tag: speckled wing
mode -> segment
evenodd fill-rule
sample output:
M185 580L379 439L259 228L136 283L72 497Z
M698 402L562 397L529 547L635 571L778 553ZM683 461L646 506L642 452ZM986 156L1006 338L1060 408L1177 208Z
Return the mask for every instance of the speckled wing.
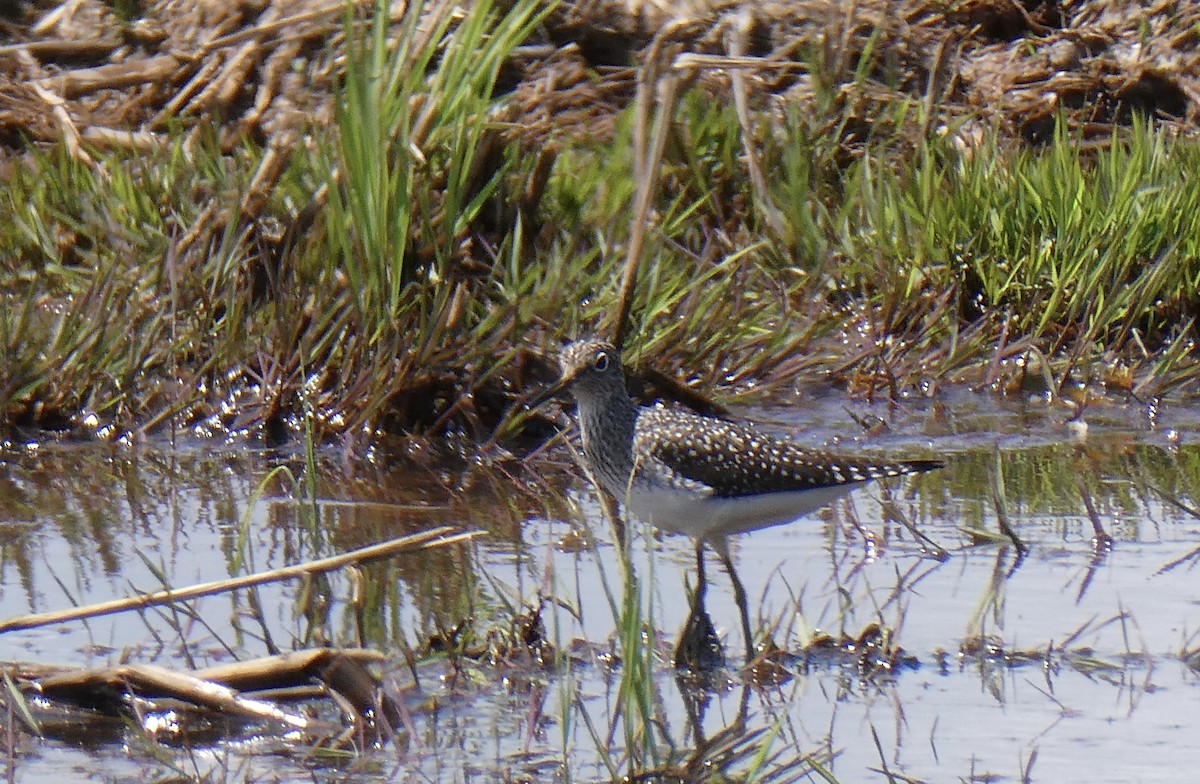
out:
M656 407L642 409L636 430L634 453L650 464L639 466L638 471L671 472L670 483L699 491L701 485L716 497L735 497L767 493L816 489L914 473L941 467L942 462L934 460L912 460L882 462L866 458L847 458L809 449L738 424L681 411Z

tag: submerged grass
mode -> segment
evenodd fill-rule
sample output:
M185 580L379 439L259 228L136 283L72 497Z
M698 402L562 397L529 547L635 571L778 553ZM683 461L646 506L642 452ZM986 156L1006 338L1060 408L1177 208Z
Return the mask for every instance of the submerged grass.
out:
M58 148L32 154L14 170L0 204L11 218L0 225L0 424L118 437L180 427L204 437L254 433L273 443L311 432L318 441L372 439L386 433L459 434L468 443L491 442L519 395L549 370L540 352L556 340L596 329L616 302L635 186L648 176L631 152L634 127L627 115L610 142L556 136L541 150L515 140L496 81L549 9L528 0L507 6L480 3L465 15L446 2L407 12L400 21L346 19L337 127L298 152L269 200L268 214L290 220L306 204L320 207L310 229L282 240L268 219L242 220L234 209L265 152L248 143L230 152L202 134L139 158L115 151L89 167ZM630 358L685 373L697 385L769 392L830 378L857 393L890 395L959 381L1004 390L1036 365L1054 394L1077 382L1148 395L1195 386L1194 334L1200 282L1200 146L1137 121L1097 148L1060 130L1038 148L1014 147L997 131L945 118L929 105L879 90L881 54L869 45L848 58L818 49L799 56L812 81L808 105L747 116L710 86L693 86L659 111L668 129L632 311ZM746 176L750 152L761 177Z

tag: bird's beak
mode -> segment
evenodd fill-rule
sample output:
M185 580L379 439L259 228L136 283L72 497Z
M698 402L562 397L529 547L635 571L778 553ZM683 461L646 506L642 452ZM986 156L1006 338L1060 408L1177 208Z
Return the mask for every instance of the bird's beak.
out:
M524 408L531 411L535 410L539 408L551 399L559 395L567 385L566 379L563 379L548 387L531 399L525 402Z
M558 396L574 381L577 374L563 375L559 380L549 387L548 387L524 404L525 409L532 411L540 407L550 400Z

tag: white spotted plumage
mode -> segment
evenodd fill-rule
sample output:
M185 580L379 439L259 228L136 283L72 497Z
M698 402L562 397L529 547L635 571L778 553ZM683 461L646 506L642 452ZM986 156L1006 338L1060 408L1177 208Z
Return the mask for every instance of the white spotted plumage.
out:
M937 460L876 461L868 458L837 456L798 445L746 425L675 409L637 406L627 395L618 350L603 341L581 340L566 347L561 357L562 380L576 400L585 458L594 477L638 516L661 528L693 534L722 549L725 534L793 520L822 507L861 482L930 470L942 466Z

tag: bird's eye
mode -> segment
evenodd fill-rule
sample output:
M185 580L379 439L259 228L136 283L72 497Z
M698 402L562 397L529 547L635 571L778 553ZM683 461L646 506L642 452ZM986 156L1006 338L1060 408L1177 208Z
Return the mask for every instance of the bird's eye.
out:
M605 352L601 352L596 357L593 365L595 370L602 373L608 370L610 362L609 355Z

